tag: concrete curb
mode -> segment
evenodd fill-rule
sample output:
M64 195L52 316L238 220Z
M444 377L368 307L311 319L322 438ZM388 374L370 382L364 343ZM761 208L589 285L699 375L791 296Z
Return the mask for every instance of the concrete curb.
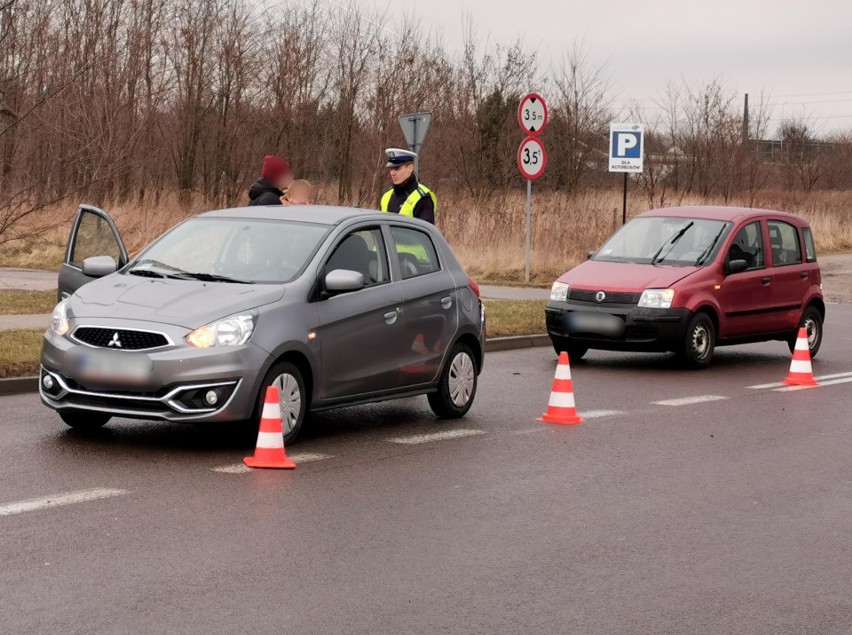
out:
M39 379L36 375L31 377L27 377L0 379L0 396L37 392Z
M524 336L517 336L493 338L486 341L486 352L500 352L517 350L529 348L550 346L551 342L548 335L526 335ZM0 379L0 396L12 395L38 392L39 376Z
M499 352L516 350L528 348L551 346L551 341L548 335L539 334L541 335L531 335L502 337L487 339L485 348L486 352Z

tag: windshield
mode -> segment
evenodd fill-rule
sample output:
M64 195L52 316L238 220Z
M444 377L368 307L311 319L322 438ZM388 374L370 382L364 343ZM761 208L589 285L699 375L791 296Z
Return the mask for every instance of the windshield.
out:
M302 271L329 231L331 227L316 224L269 220L222 218L195 218L182 223L165 234L129 264L124 273L135 275L228 282L257 283L281 283L291 281Z
M724 235L730 228L731 223L714 220L691 218L657 217L639 217L626 224L603 245L593 258L597 261L677 265L699 265L711 262L723 241Z

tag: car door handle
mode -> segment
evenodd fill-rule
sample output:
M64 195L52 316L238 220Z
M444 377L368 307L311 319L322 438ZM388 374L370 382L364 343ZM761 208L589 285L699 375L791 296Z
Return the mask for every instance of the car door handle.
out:
M801 272L800 273L800 278L803 279L803 280L808 278L809 276L809 272L807 271L803 271Z
M397 320L399 314L398 310L394 310L384 314L384 318L385 322L389 325L393 325Z
M452 296L447 296L441 299L441 304L444 309L449 309L451 308L453 304L453 300Z
M761 284L764 286L766 286L770 284L771 282L771 278L769 277L765 277L761 279Z

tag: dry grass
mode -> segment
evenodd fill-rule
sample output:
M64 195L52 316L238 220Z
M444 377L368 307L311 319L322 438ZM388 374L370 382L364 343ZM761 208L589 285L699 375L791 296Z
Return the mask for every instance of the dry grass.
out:
M38 314L51 313L57 302L57 291L20 291L0 290L0 315L15 315Z
M522 279L524 262L525 193L519 189L498 193L486 198L473 198L460 191L440 193L439 225L469 273L480 281L515 283ZM588 191L575 196L554 192L534 192L533 205L532 271L534 283L548 284L557 276L583 260L587 251L598 247L621 223L621 191L614 189ZM828 253L852 250L852 192L816 192L808 195L781 191L767 191L758 194L753 206L801 214L812 223L819 252ZM164 231L186 217L209 208L199 197L184 207L176 195L163 195L158 203L107 205L107 209L116 221L130 253L136 252ZM54 269L61 263L75 209L73 205L46 210L37 220L46 228L38 241L9 243L0 247L0 266L12 266ZM725 204L724 200L682 196L670 198L666 205ZM629 201L631 216L649 208L647 201L633 188ZM318 201L331 194L332 189L320 187ZM750 201L736 199L726 204L747 206Z
M487 333L488 338L508 336L540 334L546 333L545 314L544 309L546 302L537 300L494 300L486 299Z
M0 331L0 378L38 375L40 355L45 330L41 330L16 330Z

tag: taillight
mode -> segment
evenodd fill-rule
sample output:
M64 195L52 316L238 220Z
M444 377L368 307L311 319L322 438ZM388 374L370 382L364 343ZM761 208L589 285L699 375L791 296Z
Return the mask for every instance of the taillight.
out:
M468 283L469 286L476 296L478 298L480 298L480 290L479 286L476 282L476 281L471 278L469 278Z

